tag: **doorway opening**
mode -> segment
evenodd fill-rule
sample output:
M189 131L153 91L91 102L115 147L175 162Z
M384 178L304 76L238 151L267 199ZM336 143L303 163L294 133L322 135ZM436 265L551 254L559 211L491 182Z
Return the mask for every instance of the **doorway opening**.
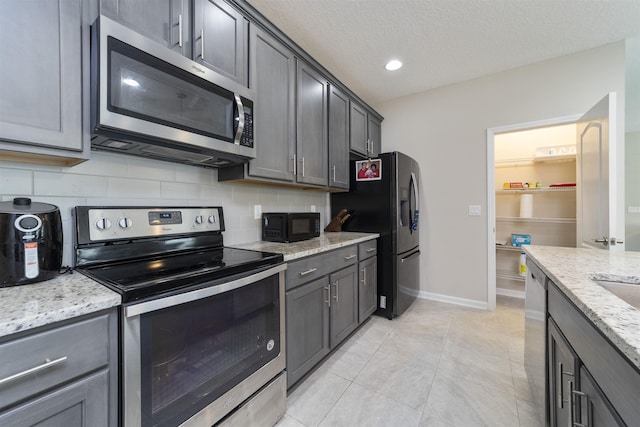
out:
M572 116L487 129L487 210L489 235L488 260L488 309L495 309L496 294L524 298L524 279L520 269L521 249L518 245L526 243L554 246L576 246L576 149L575 145L576 123L580 116Z

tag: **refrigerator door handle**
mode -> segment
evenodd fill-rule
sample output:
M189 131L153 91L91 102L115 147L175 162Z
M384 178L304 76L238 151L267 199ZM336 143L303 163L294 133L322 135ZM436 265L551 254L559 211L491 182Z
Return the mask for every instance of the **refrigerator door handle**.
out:
M419 256L420 254L420 250L417 250L413 252L412 253L405 257L401 258L401 263L403 263L416 256Z
M410 219L410 228L411 232L416 231L418 226L419 212L419 193L418 182L416 176L414 172L411 172L410 187L413 191L413 197L415 202L413 215Z

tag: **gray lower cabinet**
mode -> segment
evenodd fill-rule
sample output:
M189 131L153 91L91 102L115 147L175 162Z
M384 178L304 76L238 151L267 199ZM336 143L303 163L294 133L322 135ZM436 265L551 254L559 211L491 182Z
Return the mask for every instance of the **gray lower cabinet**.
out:
M297 96L296 124L296 180L300 183L326 187L328 183L328 162L327 99L328 83L325 77L301 60L297 60L296 92Z
M640 393L640 373L563 294L553 282L549 280L548 293L548 347L549 403L551 427L575 426L608 427L637 425L640 415L638 400Z
M373 314L377 308L377 239L374 239L358 244L359 266L359 279L358 283L359 289L359 306L358 310L359 314L359 323L361 323Z
M116 426L118 422L118 340L116 309L108 312L13 339L9 338L0 344L3 362L0 366L0 425L50 425L70 427L91 426Z
M349 98L334 85L330 85L329 91L329 187L331 188L348 190L350 185L349 168Z
M191 49L190 0L169 0L160 2L156 0L100 0L100 13L169 48L187 57L191 57Z
M329 280L326 276L286 292L286 350L287 386L289 387L298 381L304 374L310 370L330 352L329 341L329 306L327 302L329 293Z
M223 0L194 0L193 41L193 59L211 69L233 80L246 86L248 85L248 34L249 22L240 12L233 8Z
M333 348L342 341L358 327L358 279L357 266L354 265L334 273L330 276L331 290L330 318L330 346Z
M357 244L335 250L307 257L288 263L286 274L286 342L287 386L290 387L298 381L317 364L334 348L358 327Z
M14 0L3 2L0 17L0 36L4 42L0 44L0 143L0 160L11 160L71 166L87 159L90 151L88 133L83 134L83 86L87 87L88 80L83 81L83 71L88 71L88 60L83 61L83 53L88 58L89 25L83 25L84 2L80 0L36 0L26 1Z

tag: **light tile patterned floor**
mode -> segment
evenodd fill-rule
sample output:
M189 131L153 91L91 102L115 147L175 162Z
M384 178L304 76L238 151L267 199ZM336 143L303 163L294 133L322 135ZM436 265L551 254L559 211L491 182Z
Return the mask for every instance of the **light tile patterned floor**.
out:
M476 426L507 427L538 427L523 365L524 333L524 319L523 300L498 297L497 309L493 312L463 308L458 306L419 299L401 316L391 321L375 315L309 377L288 396L286 414L277 427L350 427L359 426L472 427Z

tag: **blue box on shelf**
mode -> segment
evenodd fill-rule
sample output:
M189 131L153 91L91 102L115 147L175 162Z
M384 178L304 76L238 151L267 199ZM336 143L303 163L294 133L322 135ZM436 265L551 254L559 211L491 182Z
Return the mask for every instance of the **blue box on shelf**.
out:
M520 247L523 245L530 245L531 243L531 237L530 235L520 234L512 234L511 237L512 242L512 246Z

